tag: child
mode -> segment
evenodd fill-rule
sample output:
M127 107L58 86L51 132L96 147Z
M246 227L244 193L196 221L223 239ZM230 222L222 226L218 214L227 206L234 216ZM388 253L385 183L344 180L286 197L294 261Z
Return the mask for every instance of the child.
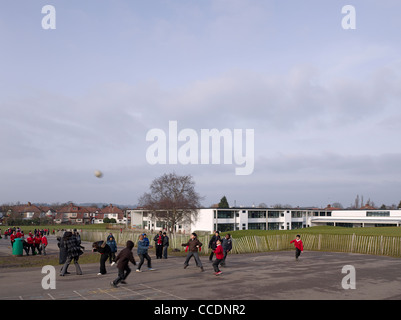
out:
M130 274L131 270L129 267L129 262L133 263L135 266L136 264L132 251L134 244L132 241L128 240L126 244L126 248L120 251L115 260L115 262L117 262L118 273L118 277L113 281L111 283L112 286L117 287L118 283L122 283L125 284L125 280L128 276Z
M140 262L136 271L137 272L141 272L141 266L143 265L145 258L147 261L148 269L149 271L153 271L156 270L151 267L151 259L148 253L148 249L152 246L149 245L149 241L146 241L145 237L142 233L139 237L138 243L138 247L137 252L140 259Z
M105 263L111 253L111 250L107 243L103 241L97 241L92 244L92 251L94 252L98 252L101 254L100 263L100 272L97 274L100 275L104 275L107 273Z
M32 255L35 255L36 254L34 244L34 238L32 234L30 234L26 241L27 242L26 249L27 247L26 253L27 251L27 255L29 255L29 249L31 249Z
M78 262L80 254L82 253L81 247L78 242L76 238L72 233L73 232L65 232L63 236L63 245L66 251L67 255L67 257L61 271L60 276L64 276L67 272L68 267L72 261L73 259L76 270L76 274L78 275L82 275L82 271Z
M117 244L113 235L111 232L107 238L107 242L106 242L109 247L110 247L111 251L109 257L109 261L112 266L113 266L116 261Z
M212 262L213 255L215 250L217 246L217 241L220 240L221 240L221 238L219 234L219 231L215 231L215 233L212 237L209 242L209 244L208 248L212 249L209 258L209 262Z
M43 253L43 255L46 255L46 248L48 244L48 241L46 235L44 235L42 236L41 245L41 249Z
M218 239L216 243L216 248L214 251L216 258L214 262L213 261L213 266L215 273L216 276L221 274L222 273L219 269L218 265L223 261L224 257L223 247L222 247L220 238Z
M223 239L222 241L222 245L224 254L223 262L222 260L221 266L225 266L225 263L228 252L230 252L232 249L232 241L231 236L228 232Z
M296 247L295 256L295 257L297 261L300 255L303 250L303 244L301 238L300 240L300 235L298 235L297 234L296 239L293 240L289 243L294 243L295 249Z
M42 253L41 245L42 239L41 234L40 236L40 232L39 234L38 232L34 239L34 245L36 249L37 250L39 255L43 254Z
M202 243L197 239L197 237L196 233L192 233L191 236L190 240L186 243L185 243L181 245L185 247L188 246L188 253L186 259L184 263L184 269L188 267L188 263L191 257L193 256L195 260L198 267L200 267L203 273L204 269L201 262L199 257L198 250L202 247Z

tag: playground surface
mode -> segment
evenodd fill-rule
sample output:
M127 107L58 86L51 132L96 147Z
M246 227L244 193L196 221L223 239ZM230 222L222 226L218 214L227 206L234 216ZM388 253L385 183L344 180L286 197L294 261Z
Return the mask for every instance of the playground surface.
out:
M59 276L60 265L56 265L56 289L43 289L41 283L46 274L42 274L42 268L1 268L0 273L0 300L179 300L278 300L328 299L333 300L364 299L401 299L401 259L389 257L344 253L306 251L301 256L299 261L295 261L293 250L252 254L230 254L227 259L227 266L221 268L223 274L215 277L212 265L206 256L202 256L201 260L205 268L205 272L201 272L192 259L187 269L183 269L184 257L171 257L166 260L156 260L151 251L152 263L156 271L148 271L145 262L141 273L135 272L136 267L130 263L132 271L127 280L127 284L120 284L118 288L111 287L109 283L117 277L117 267L107 264L107 275L98 276L99 265L95 263L81 265L83 275L75 275L75 269L72 264L68 270L72 273L63 277ZM353 266L355 270L355 289L344 289L342 283L347 274L342 272L344 266ZM2 239L0 243L0 256L10 255L9 241ZM56 253L57 249L55 239L50 238L48 253ZM137 262L136 249L133 248ZM90 243L83 244L89 247Z

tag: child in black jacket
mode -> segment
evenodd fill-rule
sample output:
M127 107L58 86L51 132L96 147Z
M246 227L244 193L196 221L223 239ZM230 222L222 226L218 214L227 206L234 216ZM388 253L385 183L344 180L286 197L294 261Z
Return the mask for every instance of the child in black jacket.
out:
M131 270L129 267L129 262L133 263L135 266L136 264L132 251L134 244L132 241L128 240L126 244L126 248L120 251L116 258L117 265L118 271L118 277L113 281L111 283L112 286L117 287L118 283L122 283L125 284L125 280L128 276L130 274Z
M101 254L100 263L100 273L99 271L98 275L103 275L107 273L105 264L111 253L111 249L107 244L106 242L102 241L97 241L92 244L92 251L94 252L98 252Z

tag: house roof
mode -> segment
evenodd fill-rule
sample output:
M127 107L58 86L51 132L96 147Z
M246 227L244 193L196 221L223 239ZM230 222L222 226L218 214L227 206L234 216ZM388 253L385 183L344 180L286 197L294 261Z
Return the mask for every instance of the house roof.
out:
M116 207L111 204L110 205L106 207L101 209L99 212L99 213L103 214L107 213L116 214L123 214L123 210L119 209L121 208Z
M17 205L12 207L11 210L16 213L24 213L31 212L40 214L42 211L40 208L35 205L33 205L29 202L25 205Z
M60 213L90 213L90 212L87 208L74 205L73 203L70 204L61 208L56 212Z

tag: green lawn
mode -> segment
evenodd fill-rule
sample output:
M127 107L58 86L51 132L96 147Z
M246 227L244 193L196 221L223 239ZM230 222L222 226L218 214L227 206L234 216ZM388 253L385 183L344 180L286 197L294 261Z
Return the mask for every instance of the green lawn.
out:
M229 232L233 238L239 238L245 236L261 236L281 234L300 234L302 237L302 234L347 234L366 235L370 236L374 235L393 236L401 236L401 227L380 227L358 228L333 227L331 226L320 226L318 227L314 227L292 230L243 230L233 231ZM222 235L226 234L228 232L223 232Z

